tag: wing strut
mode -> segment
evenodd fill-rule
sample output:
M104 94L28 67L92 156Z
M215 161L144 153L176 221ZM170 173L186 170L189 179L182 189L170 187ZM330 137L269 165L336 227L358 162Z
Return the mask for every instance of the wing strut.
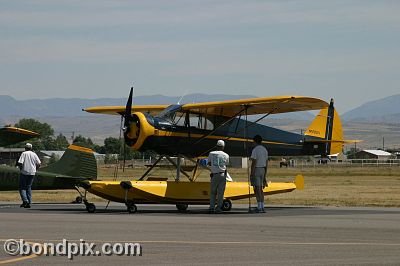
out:
M246 128L256 124L258 122L270 115L272 114L277 110L279 109L275 107L271 112L269 112L260 118L253 122L248 126L246 124ZM247 113L246 115L246 122L247 120Z
M231 121L235 118L240 115L242 115L242 113L246 111L247 113L247 109L251 106L245 104L244 109L243 109L239 112L235 114L235 115L231 117L226 121L217 127L206 135L204 135L191 145L195 145L199 143L206 138L211 135L220 128L222 127ZM201 154L205 154L209 152L211 150L206 150L206 151Z
M235 114L235 115L231 117L226 121L217 127L209 133L207 135L203 135L201 138L197 139L198 140L191 145L195 145L202 141L204 139L211 135L217 130L225 125L231 121L236 117L245 111L245 109L247 109L247 107L244 109L243 109L239 112Z
M163 157L163 156L160 155L160 156L147 171L143 174L139 180L140 181L142 181L155 166L160 162Z

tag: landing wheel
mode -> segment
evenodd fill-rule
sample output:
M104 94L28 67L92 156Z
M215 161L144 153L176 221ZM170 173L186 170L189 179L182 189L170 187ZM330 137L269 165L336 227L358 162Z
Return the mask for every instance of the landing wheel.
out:
M232 203L231 200L227 199L226 199L222 201L224 202L223 203L222 210L225 211L230 211L232 207Z
M136 213L137 211L137 206L135 204L131 203L126 205L127 207L127 211L130 213Z
M78 204L82 203L82 197L81 196L77 196L75 200L75 203L79 203Z
M93 203L90 203L86 204L86 210L90 213L94 213L96 211L96 207Z
M178 211L183 212L187 210L188 206L188 204L176 204L176 207Z

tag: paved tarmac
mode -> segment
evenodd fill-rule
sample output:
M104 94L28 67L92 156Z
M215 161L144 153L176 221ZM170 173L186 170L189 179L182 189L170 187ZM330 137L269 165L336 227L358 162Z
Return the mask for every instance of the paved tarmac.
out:
M207 206L190 206L187 213L178 213L172 205L138 205L138 214L128 214L122 204L111 204L107 211L104 204L97 205L98 211L93 214L88 214L82 205L66 204L34 204L31 209L23 209L16 203L4 203L0 204L0 264L7 261L12 264L63 265L71 262L66 256L11 256L6 254L3 246L7 239L24 239L30 245L39 248L45 243L62 243L62 239L79 244L81 238L88 243L95 242L97 252L104 243L140 243L142 256L74 256L72 263L90 265L106 264L169 265L207 265L211 264L230 265L400 265L400 208L362 208L282 206L267 207L265 214L248 213L247 205L234 204L232 212L211 215L207 213Z

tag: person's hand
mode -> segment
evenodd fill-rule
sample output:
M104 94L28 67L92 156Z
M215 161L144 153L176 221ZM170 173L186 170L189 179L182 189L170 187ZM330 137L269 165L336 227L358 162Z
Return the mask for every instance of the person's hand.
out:
M263 190L266 186L267 188L267 182L265 178L263 181Z

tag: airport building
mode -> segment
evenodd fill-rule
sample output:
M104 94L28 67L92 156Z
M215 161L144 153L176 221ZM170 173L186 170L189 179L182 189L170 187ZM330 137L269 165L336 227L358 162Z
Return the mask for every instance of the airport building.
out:
M23 151L25 151L25 149L23 148L8 148L0 147L0 164L15 165L16 162L19 158Z
M382 150L364 150L357 152L355 156L356 158L357 159L369 159L382 160L382 161L386 160L393 159L394 155L390 153Z

